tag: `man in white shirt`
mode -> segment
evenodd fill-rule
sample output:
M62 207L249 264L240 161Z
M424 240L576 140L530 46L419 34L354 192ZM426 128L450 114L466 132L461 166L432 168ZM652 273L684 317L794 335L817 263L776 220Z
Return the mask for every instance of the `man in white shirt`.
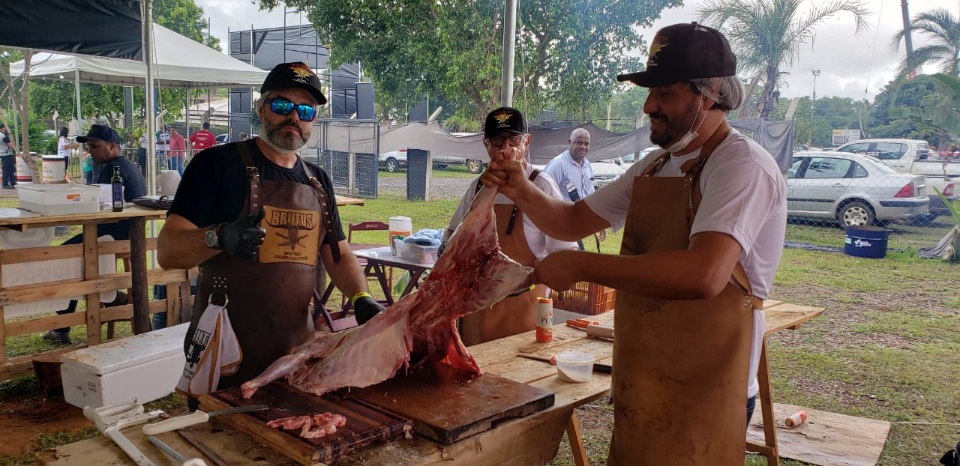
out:
M530 146L530 138L523 115L515 108L501 107L489 113L484 124L484 145L491 160L514 160L521 164L524 177L545 195L557 199L562 199L562 194L553 179L528 164L525 158ZM543 285L534 289L505 299L488 309L462 317L460 323L460 335L465 345L472 345L532 330L536 327L536 298L547 295L548 290ZM532 267L540 260L555 251L576 249L576 243L560 241L546 235L535 227L528 216L503 195L498 195L495 200L494 210L496 214L498 238L501 249L506 255L523 265ZM445 237L449 238L462 221L481 186L479 176L468 189L451 219Z
M568 140L569 148L550 161L544 168L544 172L550 175L557 183L566 199L573 202L584 198L595 192L594 175L590 161L586 158L590 147L590 135L588 131L582 128L577 128L572 131ZM599 242L606 238L606 230L601 230L598 237ZM580 250L584 249L583 242L579 239L578 244Z
M608 227L625 228L621 254L613 255L561 251L550 255L535 266L534 281L564 291L580 280L617 288L612 392L615 404L613 443L608 464L743 464L746 421L745 398L755 395L756 361L764 331L763 299L767 298L782 253L786 222L786 184L774 159L759 145L727 125L727 112L741 106L743 87L736 75L736 59L725 37L717 30L694 23L665 26L651 41L646 70L617 77L650 89L643 109L650 117L651 141L666 150L655 153L589 197L575 203L549 198L526 182L522 167L508 161L492 161L482 180L516 202L544 232L562 239L575 239Z

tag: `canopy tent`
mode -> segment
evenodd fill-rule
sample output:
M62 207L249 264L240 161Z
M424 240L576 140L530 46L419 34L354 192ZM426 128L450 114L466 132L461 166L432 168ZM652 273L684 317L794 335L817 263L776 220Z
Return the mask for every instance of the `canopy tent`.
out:
M72 0L68 2L61 0L31 0L27 2L0 2L0 44L11 47L38 49L61 52L142 60L142 25L140 0Z
M268 72L242 62L154 23L155 43L154 64L156 85L163 87L191 88L232 87L260 87ZM81 82L123 86L145 86L147 70L145 62L113 58L78 55L66 55L47 53L39 53L33 56L29 75L33 78L58 79L62 76L77 79ZM18 76L23 73L24 64L23 60L10 64L11 75Z

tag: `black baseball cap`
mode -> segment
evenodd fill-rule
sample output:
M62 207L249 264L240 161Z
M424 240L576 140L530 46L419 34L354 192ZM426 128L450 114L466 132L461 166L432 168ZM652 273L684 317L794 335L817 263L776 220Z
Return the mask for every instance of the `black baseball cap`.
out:
M490 112L485 119L484 128L484 137L489 138L497 135L502 131L506 131L521 134L527 134L527 124L521 112L515 108L509 107L500 107Z
M261 87L260 93L263 94L269 91L293 88L298 88L308 91L317 101L320 106L328 102L322 91L321 81L315 73L304 62L293 62L291 63L282 63L275 66L269 73Z
M641 87L659 87L693 79L733 76L736 74L736 57L733 53L727 40L718 30L692 22L667 26L658 31L651 42L645 71L617 75L617 81L629 81Z
M96 124L92 125L86 136L80 136L76 137L76 141L80 143L85 143L91 141L99 141L112 142L120 145L121 141L119 136L110 126Z

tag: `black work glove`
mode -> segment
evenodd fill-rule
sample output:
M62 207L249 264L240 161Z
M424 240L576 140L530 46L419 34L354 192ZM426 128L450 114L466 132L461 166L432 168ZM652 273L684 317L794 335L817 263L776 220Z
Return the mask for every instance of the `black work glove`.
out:
M355 314L358 324L363 324L385 309L385 307L370 296L362 296L353 303Z
M437 253L438 258L442 255L444 251L447 244L447 241L443 241L439 247L438 250L438 255Z
M250 260L254 259L266 235L266 230L260 227L259 222L265 217L265 209L261 206L257 213L227 223L221 224L218 234L221 248L229 254L235 257Z

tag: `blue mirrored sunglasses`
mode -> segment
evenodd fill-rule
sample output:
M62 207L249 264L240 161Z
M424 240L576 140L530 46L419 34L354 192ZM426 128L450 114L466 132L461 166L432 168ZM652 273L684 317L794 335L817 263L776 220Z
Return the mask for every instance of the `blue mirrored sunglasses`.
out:
M298 118L303 121L312 121L316 118L317 112L316 108L314 106L307 104L296 104L284 98L275 98L270 101L270 111L276 114L285 116L296 110Z

